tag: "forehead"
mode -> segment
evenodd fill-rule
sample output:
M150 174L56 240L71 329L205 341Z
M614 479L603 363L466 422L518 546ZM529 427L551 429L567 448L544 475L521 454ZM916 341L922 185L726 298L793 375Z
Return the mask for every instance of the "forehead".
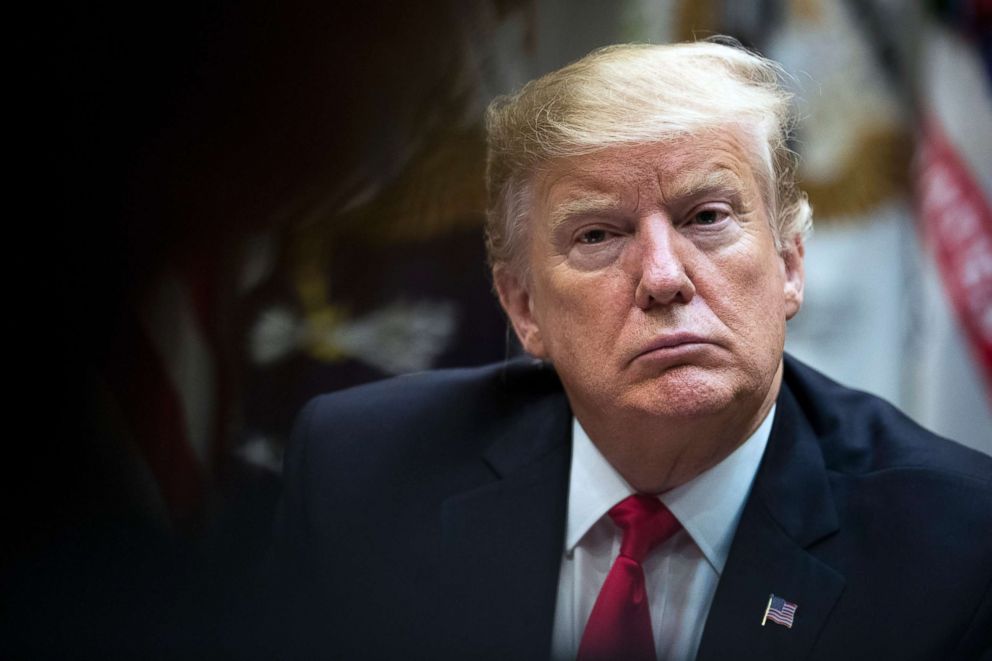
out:
M668 202L712 190L727 190L749 198L760 197L759 175L765 167L760 154L760 142L738 130L716 129L705 133L653 144L628 146L614 146L592 154L558 160L547 164L535 180L538 204L548 211L577 202L594 204Z

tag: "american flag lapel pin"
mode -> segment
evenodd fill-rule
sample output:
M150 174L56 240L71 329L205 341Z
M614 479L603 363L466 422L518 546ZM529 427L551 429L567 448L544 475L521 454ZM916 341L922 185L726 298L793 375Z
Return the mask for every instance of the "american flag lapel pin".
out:
M797 604L788 601L771 593L761 623L763 627L768 620L791 629L798 606Z

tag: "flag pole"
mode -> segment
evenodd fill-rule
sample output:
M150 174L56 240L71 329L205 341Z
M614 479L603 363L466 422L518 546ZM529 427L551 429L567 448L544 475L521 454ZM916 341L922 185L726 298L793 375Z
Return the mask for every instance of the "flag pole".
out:
M768 613L770 609L772 601L774 597L774 594L770 594L769 598L761 623L762 626L765 626L767 618Z

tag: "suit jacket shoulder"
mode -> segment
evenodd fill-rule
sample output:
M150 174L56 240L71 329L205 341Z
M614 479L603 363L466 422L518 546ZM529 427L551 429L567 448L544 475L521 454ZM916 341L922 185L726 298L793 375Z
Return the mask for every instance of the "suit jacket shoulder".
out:
M845 387L786 355L786 383L820 442L828 470L850 475L867 475L891 470L930 473L952 479L974 483L978 489L987 489L992 482L992 457L939 436L921 427L888 402L867 393Z
M316 397L303 409L292 443L309 443L311 438L324 439L320 432L335 431L335 451L347 452L354 447L350 443L362 433L382 436L385 445L397 442L390 432L402 431L407 442L416 442L409 435L430 431L434 441L438 431L456 434L474 430L497 417L509 418L523 405L560 388L557 377L551 368L535 360L515 360L476 368L437 370L410 374L375 382ZM336 430L353 432L351 437L340 435Z

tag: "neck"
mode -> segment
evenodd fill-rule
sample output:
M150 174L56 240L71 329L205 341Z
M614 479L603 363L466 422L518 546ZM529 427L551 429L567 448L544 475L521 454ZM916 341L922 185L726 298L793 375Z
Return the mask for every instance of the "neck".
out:
M652 494L661 493L684 484L723 460L744 443L760 425L774 404L781 385L782 367L780 363L770 388L763 395L737 402L716 413L672 419L638 415L625 415L599 410L593 416L575 406L575 414L593 442L607 460L638 492Z

